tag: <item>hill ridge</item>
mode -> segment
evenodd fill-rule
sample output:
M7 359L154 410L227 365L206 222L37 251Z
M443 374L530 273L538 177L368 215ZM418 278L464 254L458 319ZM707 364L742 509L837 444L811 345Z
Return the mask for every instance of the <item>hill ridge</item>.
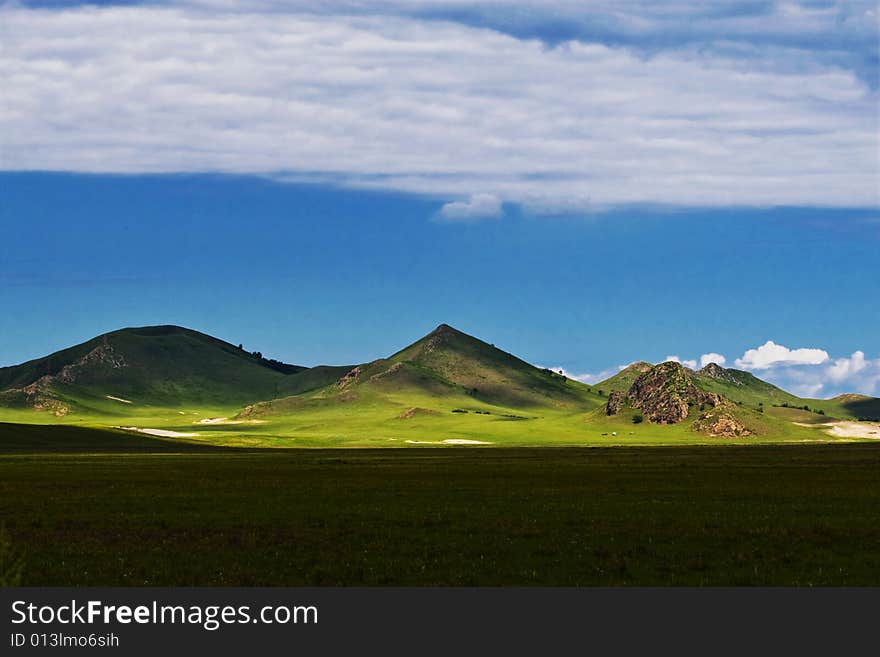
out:
M359 399L394 401L417 397L421 408L442 399L465 410L548 408L571 413L589 413L603 406L632 408L648 415L649 422L688 419L687 405L701 405L725 409L745 423L760 424L760 415L765 412L794 421L820 423L824 418L874 419L880 416L880 399L847 393L830 400L804 400L746 372L711 363L695 372L677 364L653 365L645 361L634 361L601 383L586 385L547 369L536 367L519 357L443 322L430 332L387 357L359 365L302 367L275 361L199 331L174 324L127 327L110 331L84 342L17 365L0 368L0 407L34 409L60 416L87 408L111 415L122 411L121 405L173 407L189 403L242 407L296 397L294 406L308 399L321 399L325 403L349 402ZM673 390L674 394L657 396L657 388ZM679 387L661 383L681 378ZM660 378L650 385L650 373Z

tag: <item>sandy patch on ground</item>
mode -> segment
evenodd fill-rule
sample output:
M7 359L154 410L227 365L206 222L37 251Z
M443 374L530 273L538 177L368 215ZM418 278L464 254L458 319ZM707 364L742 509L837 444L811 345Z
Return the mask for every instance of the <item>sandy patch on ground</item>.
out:
M828 434L838 437L880 439L880 423L844 421L830 423L831 428L825 430Z
M263 424L267 421L263 420L257 420L253 419L245 420L230 420L224 417L215 417L211 418L205 418L194 422L194 424L207 425L220 425Z
M462 439L448 439L441 441L428 441L406 440L405 442L409 444L420 444L443 445L488 445L493 444L488 442Z
M122 398L110 395L105 395L106 398L112 400L127 404L132 404L133 402L129 400Z
M168 430L133 427L127 427L121 426L117 428L129 431L133 431L149 435L161 437L196 437L200 434L192 432L180 432Z

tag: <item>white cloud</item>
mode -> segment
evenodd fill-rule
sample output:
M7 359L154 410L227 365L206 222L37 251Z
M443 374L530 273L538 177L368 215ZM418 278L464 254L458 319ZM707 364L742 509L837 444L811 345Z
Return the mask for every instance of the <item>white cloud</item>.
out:
M713 362L723 366L726 362L726 358L721 354L710 352L700 356L699 361L696 359L683 359L676 355L670 355L665 358L663 362L671 361L679 363L691 369L697 369L698 366L703 367L709 363Z
M0 168L7 170L52 170L126 173L221 172L326 180L349 185L425 194L441 200L492 197L540 211L576 211L634 202L698 206L743 205L877 206L877 94L852 70L823 62L808 50L751 46L748 55L718 47L661 48L648 54L635 46L582 41L550 47L540 41L421 16L367 15L369 3L238 3L204 0L200 8L184 4L34 10L7 5L0 12L0 77L4 83L0 122ZM666 14L681 13L680 27L698 23L711 40L764 30L755 16L690 15L685 2L656 11L634 0L618 11L614 3L590 2L588 14L606 16L618 34L663 34ZM772 25L795 34L825 33L835 21L861 39L868 19L857 11L846 19L800 5L779 4L770 12ZM560 16L580 15L580 3L557 1ZM385 12L402 11L403 3L385 2ZM516 2L473 4L499 10ZM441 5L419 2L425 13Z
M697 364L696 360L682 360L679 356L675 355L670 355L665 358L663 362L674 362L679 363L690 369L695 369Z
M880 395L880 358L870 360L861 349L854 352L848 357L830 358L825 350L813 348L791 350L769 341L760 347L746 351L743 358L735 360L738 367L757 371L760 377L792 393L806 397L830 397L843 393L857 393L869 395Z
M592 384L597 383L611 377L627 367L627 365L619 365L619 366L594 373L589 373L579 374L573 373L559 366L547 368L562 374L568 378L588 384Z
M773 368L765 371L761 376L781 387L802 396L815 397L830 397L843 393L857 393L875 396L880 396L880 359L867 359L862 351L856 351L849 357L836 358L817 365L792 365Z
M717 353L712 352L705 354L701 355L700 360L700 368L704 367L710 363L715 363L721 366L725 365L727 359L722 355Z
M837 382L845 381L852 377L857 375L869 367L869 363L865 359L864 351L855 351L850 358L841 358L835 359L833 363L828 369L828 374L832 381Z
M230 0L192 0L181 2L165 1L169 4L180 4L222 11L259 11L392 15L431 17L493 27L515 33L529 32L529 28L552 21L566 26L568 33L619 40L645 39L654 49L672 43L712 41L789 44L794 40L809 41L812 47L832 49L844 39L852 49L871 48L876 42L876 4L871 0L848 0L827 3L822 6L808 0L768 0L758 3L744 3L740 0L714 0L710 3L665 0L661 3L650 0L545 0L538 4L521 0L252 0L246 3Z
M746 351L743 356L735 361L737 367L748 370L758 370L787 365L816 365L824 363L830 359L827 352L821 349L809 348L789 349L772 341L767 341L764 345Z
M440 211L440 216L446 219L455 221L494 218L500 217L502 213L502 204L499 198L490 194L474 194L466 201L451 202L443 205Z

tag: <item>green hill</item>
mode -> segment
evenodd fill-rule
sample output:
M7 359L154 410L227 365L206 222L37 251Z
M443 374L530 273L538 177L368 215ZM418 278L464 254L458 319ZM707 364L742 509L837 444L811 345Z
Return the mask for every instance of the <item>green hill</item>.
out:
M812 422L820 421L824 418L832 418L858 420L880 420L880 399L861 395L847 394L824 400L798 397L756 377L749 372L733 369L726 369L711 362L693 375L695 383L704 390L717 393L740 405L754 409L762 408L767 412L799 421ZM798 410L805 412L799 415L789 411Z
M185 403L238 405L276 396L285 388L280 384L306 369L265 359L226 342L176 325L123 329L105 334L81 344L17 366L0 368L0 402L7 406L30 407L62 416L78 408L96 410L132 405L177 406Z
M615 375L596 384L592 387L597 390L601 390L603 394L619 391L624 392L628 390L640 375L650 370L653 366L652 364L644 361L639 361L630 364Z
M446 325L442 324L418 341L385 359L381 359L354 369L338 385L339 391L358 391L366 388L381 392L392 392L397 394L406 389L441 396L466 396L481 403L514 408L544 407L573 408L591 399L586 386L547 369L540 369L496 347Z
M303 394L323 388L336 382L355 367L351 365L339 366L330 366L321 365L302 370L279 381L277 385L277 397Z
M870 397L865 395L851 394L841 394L829 400L809 400L818 408L824 408L833 413L835 408L840 409L854 419L880 421L880 398Z
M696 384L703 389L711 392L715 392L733 401L755 407L760 403L769 406L786 403L796 403L799 398L779 388L756 377L749 372L732 369L726 369L714 363L710 363L692 375Z
M636 417L657 424L674 424L706 435L733 438L749 436L772 436L801 431L800 427L828 428L834 420L876 420L880 400L860 395L844 395L828 400L803 399L791 394L744 371L724 368L711 362L696 373L676 362L665 362L652 366L646 363L636 363L610 379L596 386L611 389L604 411L608 417Z
M362 441L414 442L420 444L438 444L443 441L472 440L494 444L518 444L543 440L575 441L587 431L582 414L600 406L603 400L585 385L547 369L538 368L494 346L444 324L416 342L386 358L351 368L335 381L321 389L247 406L236 421L256 421L272 425L277 433L313 442L315 436L326 436L360 445Z

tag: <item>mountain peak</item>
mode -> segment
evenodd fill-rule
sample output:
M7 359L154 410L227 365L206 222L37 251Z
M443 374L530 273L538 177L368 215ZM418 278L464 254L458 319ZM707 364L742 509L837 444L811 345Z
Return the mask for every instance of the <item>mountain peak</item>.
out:
M213 340L212 336L207 335L195 330L181 326L168 324L169 325L155 325L135 327L127 327L111 331L100 336L99 338L119 336L133 336L145 338L158 338L174 336L190 336Z
M729 371L716 363L710 362L700 369L698 373L717 379L725 380L738 383L731 375Z
M463 404L481 403L512 407L573 407L582 402L587 390L582 384L568 381L559 375L534 366L495 346L444 323L412 344L388 357L357 368L341 379L339 384L349 396L363 385L382 392L416 389L440 396L461 395Z
M652 367L659 372L663 372L668 374L677 373L684 373L686 370L685 366L678 362L674 361L665 361Z
M716 363L710 362L698 371L698 374L716 380L731 384L737 386L744 386L742 376L737 376L737 371L724 368Z
M429 333L426 337L436 336L459 335L465 335L460 331L456 329L450 325L445 323L440 323L434 330Z

